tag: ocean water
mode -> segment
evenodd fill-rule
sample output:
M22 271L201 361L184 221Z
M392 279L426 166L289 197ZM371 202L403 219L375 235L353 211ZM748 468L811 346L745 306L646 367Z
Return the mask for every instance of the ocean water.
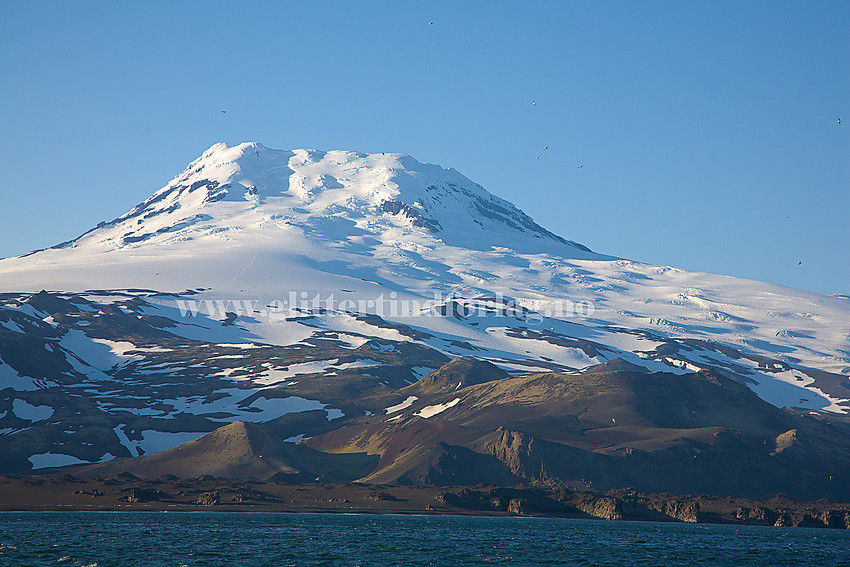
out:
M525 518L487 518L483 517L241 513L73 512L0 513L0 565L12 567L35 566L95 566L102 567L219 566L274 567L297 566L458 566L462 565L663 566L729 566L850 565L850 531L760 527Z

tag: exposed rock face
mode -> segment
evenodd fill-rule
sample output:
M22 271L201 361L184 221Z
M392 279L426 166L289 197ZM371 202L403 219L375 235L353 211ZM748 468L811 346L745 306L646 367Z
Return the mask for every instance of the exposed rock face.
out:
M585 451L571 446L550 442L529 434L500 428L499 435L481 448L483 453L493 455L507 465L508 469L517 477L536 482L546 483L551 480L599 478L604 473L600 471L609 460L606 456Z
M691 501L684 501L673 499L672 500L650 501L648 504L648 508L659 512L665 515L683 522L694 523L699 522L700 507L699 503Z
M159 501L162 495L160 491L148 488L131 488L128 492L128 495L123 499L130 503L142 503L155 501Z
M587 494L581 496L576 503L576 507L583 512L593 517L608 520L620 520L624 519L622 507L622 501L616 498L605 496L599 496L591 494Z
M674 520L683 522L694 523L702 521L701 511L699 502L663 495L642 495L633 491L623 490L616 490L606 494L588 493L574 493L566 496L580 510L591 516L608 520L643 520L666 521Z
M416 208L398 201L389 199L384 201L381 205L381 210L387 213L394 215L401 213L406 217L411 220L411 224L416 227L424 228L432 232L438 232L441 228L440 224L437 220L428 218L422 215Z
M196 504L204 506L210 506L220 504L221 498L221 494L217 491L210 491L208 492L203 492L198 495L195 501Z
M819 518L823 525L829 528L846 529L850 529L850 511L844 510L828 510L820 513Z
M780 504L776 509L763 506L740 506L734 516L737 520L747 524L787 527L808 527L842 529L850 529L850 512L844 508L833 505L825 501L802 506L788 498L776 498L771 501Z
M511 513L519 515L524 515L529 513L528 501L524 499L514 498L509 501L507 510Z
M473 485L485 482L513 485L521 480L515 476L498 460L489 455L482 455L465 447L452 445L441 442L430 450L424 451L418 463L396 479L397 484L427 485L431 484L446 485Z
M591 517L609 520L633 520L699 522L703 520L699 501L664 495L645 495L630 491L613 491L607 494L561 490L556 493L526 488L501 488L484 491L465 489L458 491L445 491L438 494L436 499L440 503L471 510L488 511L505 511L518 515L572 515L583 513Z
M821 511L813 510L806 512L795 510L782 510L774 513L776 520L772 525L779 527L797 527L820 528L846 529L850 528L850 513L846 510L834 509Z
M457 491L444 491L437 494L435 499L438 503L471 510L507 512L518 515L535 515L564 516L575 515L578 510L552 495L536 489L522 488L496 488L484 491L473 490L466 488Z
M751 508L747 507L739 507L736 513L736 518L741 521L749 524L768 525L774 525L778 518L778 514L772 510L761 506L756 506Z

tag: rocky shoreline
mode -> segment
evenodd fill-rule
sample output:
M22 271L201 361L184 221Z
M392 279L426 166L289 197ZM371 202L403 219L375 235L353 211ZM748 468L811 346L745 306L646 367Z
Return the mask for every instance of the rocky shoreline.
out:
M506 516L531 516L617 520L702 523L842 529L850 529L850 505L833 503L824 499L813 502L798 501L783 495L764 501L741 498L663 494L646 494L627 489L596 492L519 486L511 487L478 486L472 487L373 485L357 483L325 483L303 484L286 481L256 481L203 477L188 479L167 476L152 480L138 478L127 472L110 478L82 479L71 476L0 476L0 511L207 511L444 514Z

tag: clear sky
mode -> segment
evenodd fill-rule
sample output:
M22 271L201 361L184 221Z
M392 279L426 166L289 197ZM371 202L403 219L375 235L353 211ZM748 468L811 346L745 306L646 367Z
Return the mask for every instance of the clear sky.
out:
M257 141L275 149L309 148L408 153L419 160L454 167L495 194L513 202L548 229L602 252L650 263L745 277L821 292L850 293L850 1L720 1L622 2L590 1L310 2L116 1L55 2L0 0L0 258L71 239L101 221L118 217L161 187L214 142Z

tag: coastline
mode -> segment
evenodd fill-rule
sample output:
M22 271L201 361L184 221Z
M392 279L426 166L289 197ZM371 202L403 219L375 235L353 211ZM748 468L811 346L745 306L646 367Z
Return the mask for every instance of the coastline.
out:
M126 511L324 513L448 515L556 517L561 518L675 522L850 529L850 505L825 501L801 502L782 495L766 500L727 497L662 494L644 494L631 490L614 490L602 493L548 488L479 486L472 487L375 485L355 483L319 483L305 484L206 477L183 479L171 476L155 479L140 479L127 473L110 478L81 479L70 476L0 476L0 512L69 511Z

